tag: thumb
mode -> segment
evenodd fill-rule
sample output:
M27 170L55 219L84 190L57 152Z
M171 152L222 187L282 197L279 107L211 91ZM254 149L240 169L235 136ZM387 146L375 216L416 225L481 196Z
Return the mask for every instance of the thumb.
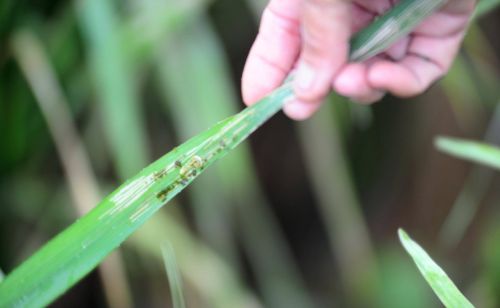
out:
M297 99L306 103L318 104L329 92L334 77L342 66L346 63L349 49L348 42L350 35L350 17L351 15L349 1L345 0L303 0L303 6L301 12L302 40L302 48L298 63L297 71L294 84L294 88Z

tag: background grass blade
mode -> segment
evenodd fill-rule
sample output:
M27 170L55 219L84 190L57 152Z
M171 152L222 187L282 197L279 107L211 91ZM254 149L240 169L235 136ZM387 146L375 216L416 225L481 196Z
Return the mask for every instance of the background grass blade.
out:
M91 270L110 252L117 247L133 232L146 221L160 208L193 181L203 170L233 149L261 125L280 110L285 102L293 96L290 80L266 97L236 115L220 122L211 128L187 141L144 169L121 186L106 198L93 210L50 241L30 258L11 273L0 286L0 306L25 305L47 305ZM84 12L83 21L95 36L91 43L106 44L110 42L116 45L116 37L109 35L113 28L113 18L107 15L112 10L108 7L99 8L99 3L109 3L96 0L82 2ZM387 16L397 15L413 20L426 18L426 14L419 15L421 6L406 5L412 0L405 0L388 12ZM131 129L127 127L118 132L116 125L114 133L119 133L121 141L127 140L127 152L131 147L131 140L141 142L141 136L137 135L137 129L133 134L125 133ZM370 26L363 33L363 37L368 41L387 29L379 28L387 24L376 23L374 28ZM101 69L107 65L104 61L95 63L102 74L114 73L102 82L110 82L111 77L121 77L114 74L118 66L110 68L111 72ZM113 53L105 52L102 59L114 62ZM135 122L135 118L127 117L134 116L130 113L121 120ZM123 95L120 91L126 91L128 83L124 83L125 88L120 88L113 93ZM399 15L402 7L408 9L407 14ZM406 34L402 32L393 34L390 39ZM416 2L430 4L438 1L422 1ZM98 24L90 15L97 14ZM358 44L358 48L363 48L363 44ZM353 49L359 55L364 54ZM372 48L365 48L368 53ZM130 99L125 94L124 99ZM119 103L113 100L113 104Z
M398 231L399 238L405 249L413 259L419 270L422 274L441 301L446 307L451 308L462 307L460 308L474 307L460 291L446 274L429 256L417 243L412 240L404 230L400 229Z
M322 219L326 228L330 243L330 248L340 268L341 277L344 287L352 292L349 296L349 301L355 306L363 306L372 301L376 293L377 275L375 256L356 192L341 138L338 125L335 119L334 105L343 103L338 99L330 101L322 107L322 111L318 113L311 119L302 123L298 123L299 135L301 139L302 149L306 157L306 163L319 204ZM358 265L354 267L349 265L353 263ZM353 241L357 245L352 245Z
M22 30L15 35L13 42L13 49L16 57L30 85L45 118L57 148L58 153L61 160L72 198L73 203L76 208L77 217L85 215L99 202L100 196L96 178L78 132L73 122L68 102L58 81L55 73L51 67L43 49L42 44L30 30ZM131 300L128 296L130 293L120 253L118 251L111 255L101 264L100 272L108 303L112 307L121 308L132 307Z
M478 165L473 167L449 214L442 226L439 237L441 246L455 247L463 240L466 233L472 223L477 217L478 212L485 197L494 184L493 182L496 172L495 170L482 165ZM498 133L500 130L500 105L498 105L494 113L484 138L490 144L500 144L500 136Z
M483 15L491 12L497 8L500 4L500 0L480 0L476 8L475 17L479 17Z
M162 256L158 246L158 242L169 241L176 249L178 263L187 286L192 286L196 292L200 294L204 303L200 307L213 307L230 308L234 307L255 308L262 306L257 299L244 284L241 278L234 272L230 266L211 249L205 245L186 229L183 223L176 214L171 207L168 212L161 212L154 216L143 226L136 231L125 244L130 247L144 252L149 262L152 260L162 262ZM171 205L177 206L173 200Z
M472 22L465 37L461 52L455 61L451 69L443 80L439 84L447 97L462 132L474 132L488 120L488 125L480 128L479 134L484 134L483 140L487 143L493 145L500 145L500 107L497 103L500 93L498 85L500 81L497 67L492 63L499 63L493 46L477 22ZM482 165L474 165L463 183L462 189L458 192L453 205L441 227L439 238L440 246L449 249L453 249L463 242L472 224L480 218L478 214L481 209L485 209L483 201L488 199L488 194L494 185L493 181L496 174L495 170ZM475 13L481 12L481 5L490 1L480 1ZM475 17L483 14L479 13ZM486 115L491 112L491 116Z
M112 1L91 0L89 1L80 1L76 7L83 35L86 40L88 47L89 60L97 96L102 113L108 145L114 158L116 171L120 178L125 179L131 177L150 161L149 156L149 147L142 117L142 110L139 103L137 86L133 79L133 68L125 45L120 32L118 16L116 16Z
M161 250L166 272L168 278L173 305L173 308L182 308L186 307L184 299L183 291L182 282L181 276L178 268L176 259L175 255L175 251L172 245L168 242L162 245Z
M187 22L189 23L193 14L202 13L215 0L196 0L174 1L150 1L132 0L127 3L129 11L134 13L128 19L125 24L121 29L121 36L124 42L127 42L126 46L129 50L132 59L137 60L149 57L156 51L158 44L161 44L171 36L176 34Z
M468 141L463 139L444 137L437 137L435 144L438 149L450 155L467 160L485 165L496 169L500 169L500 148L483 143L471 141Z

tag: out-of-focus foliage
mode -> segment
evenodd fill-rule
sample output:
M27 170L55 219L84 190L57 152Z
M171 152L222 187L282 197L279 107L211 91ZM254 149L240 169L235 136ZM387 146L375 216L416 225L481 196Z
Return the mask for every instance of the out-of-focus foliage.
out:
M166 243L161 246L163 259L165 266L166 272L168 277L173 304L173 308L185 308L185 303L181 278L176 259L174 250L170 243Z
M121 250L129 289L122 286L106 292L110 284L99 284L103 271L93 273L54 304L61 307L77 301L86 306L104 306L116 303L108 294L131 298L130 305L158 307L172 304L160 248L162 242L171 242L183 280L183 291L187 307L260 306L280 307L299 306L353 306L361 293L368 302L391 308L410 303L418 307L439 305L396 244L394 234L400 225L423 241L431 255L438 256L461 290L480 307L500 306L500 259L498 173L444 155L432 147L436 135L450 135L500 145L499 113L494 111L498 102L499 67L498 10L493 10L498 1L480 0L480 9L490 11L473 24L451 73L423 96L402 102L390 97L372 107L356 106L337 97L314 118L298 125L279 115L254 136L247 148L231 155L186 191L173 208L165 208L127 241ZM52 133L28 80L40 75L27 76L20 68L11 43L20 28L32 33L40 42L63 94L70 114L103 194L196 132L242 108L239 97L239 79L246 54L257 31L257 17L266 1L220 0L37 1L33 2L7 0L0 2L0 268L7 273L50 238L76 219L77 211ZM359 246L369 252L360 259L370 261L348 265ZM375 283L354 282L342 277L353 274L371 279Z
M482 143L452 138L439 137L436 141L436 147L442 151L456 157L480 163L493 168L500 169L500 148L489 145L485 143Z

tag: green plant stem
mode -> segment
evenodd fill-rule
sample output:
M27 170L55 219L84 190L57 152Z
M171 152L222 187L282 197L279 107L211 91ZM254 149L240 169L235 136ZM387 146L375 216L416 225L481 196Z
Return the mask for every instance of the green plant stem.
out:
M49 242L10 274L0 286L0 306L18 306L47 305L101 262L107 254L116 248L132 233L143 224L160 208L187 186L207 167L233 149L253 132L281 109L284 103L294 97L289 77L286 82L271 94L238 114L218 123L211 128L187 141L150 165L126 182L102 201L98 206ZM437 10L437 3L445 3L437 0L404 0L384 16L379 19L360 34L366 42L373 43L381 32L387 32L387 27L394 27L394 22L402 23L401 32L395 32L390 38L384 37L389 41L407 34L409 29L403 27L410 20L416 24L416 20L422 20L429 15L431 11L423 11L420 6L424 3ZM373 53L372 47L365 48L358 36L351 52L362 58L359 48ZM125 128L120 133L125 138L130 139ZM377 49L385 42L377 40ZM90 14L85 18L89 27ZM94 5L97 0L85 1ZM100 13L93 5L94 13Z

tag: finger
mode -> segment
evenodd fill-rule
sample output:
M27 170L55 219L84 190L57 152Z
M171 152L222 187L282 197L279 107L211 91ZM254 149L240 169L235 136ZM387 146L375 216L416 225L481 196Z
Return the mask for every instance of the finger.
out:
M417 95L424 91L435 81L447 72L458 50L463 34L460 33L446 38L437 38L420 36L414 37L410 46L407 56L400 62L380 61L371 66L368 73L368 81L372 87L388 91L400 97L409 97Z
M304 120L308 118L312 115L321 107L322 101L320 100L312 102L311 101L307 102L302 101L295 99L286 103L283 108L283 112L292 119L299 121Z
M246 62L242 78L242 91L243 99L246 104L252 104L266 95L281 84L296 61L300 48L299 19L300 0L272 0L264 11L258 35L252 47Z
M467 25L474 10L476 0L453 0L455 1L450 1L439 11L429 17L419 26L414 31L414 33L428 36L441 37L455 34L462 31Z
M412 32L418 35L423 35L437 37L443 37L455 34L462 31L467 25L470 19L471 15L465 14L466 15L458 14L450 14L443 12L438 12L433 15L429 17L420 25Z
M427 59L429 62L433 62L436 66L440 67L443 72L444 73L448 71L460 47L464 35L464 31L451 36L441 38L429 37L420 35L414 37L408 49L408 53Z
M411 41L409 36L405 36L405 37L401 39L391 46L385 53L388 56L393 60L396 61L402 60L406 54L407 53L410 42Z
M444 5L441 11L444 12L451 14L457 14L468 15L472 14L477 2L477 0L455 0L451 1L448 1L448 3Z
M391 8L393 4L392 5L391 0L375 0L377 1L371 0L355 0L354 3L359 6L363 8L365 10L371 12L375 14L380 15L385 12L390 8Z
M350 33L350 10L348 2L344 0L304 0L302 10L301 20L302 30L302 48L294 84L295 93L299 101L316 103L324 98L329 91L334 76L347 59L348 49L348 41Z
M374 88L369 84L367 78L368 64L364 63L353 63L345 66L333 82L333 89L339 94L347 97L356 102L367 104L375 102L379 100L384 96L384 92Z
M351 24L351 33L355 33L366 27L377 15L373 12L368 10L362 6L359 5L354 2L351 5L351 17L352 15Z

